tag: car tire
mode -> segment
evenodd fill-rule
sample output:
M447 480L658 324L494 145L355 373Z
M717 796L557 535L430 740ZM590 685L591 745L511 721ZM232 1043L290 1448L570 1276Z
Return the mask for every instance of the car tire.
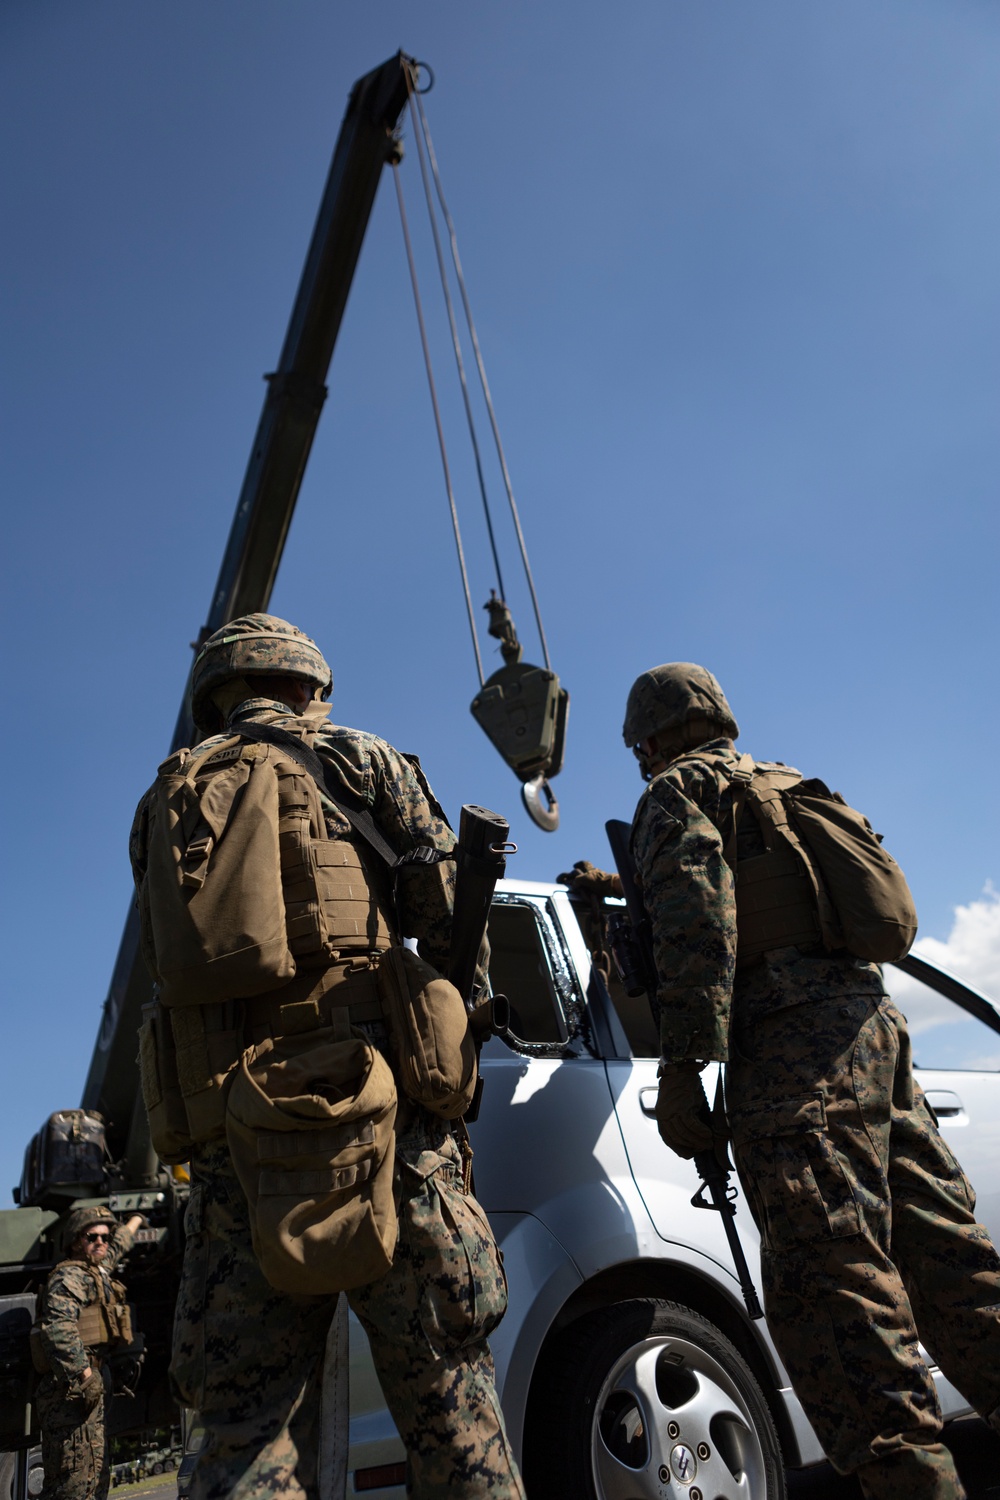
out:
M582 1316L550 1344L536 1370L525 1430L524 1465L526 1487L532 1500L643 1500L672 1492L696 1500L785 1500L785 1482L781 1449L771 1412L755 1376L738 1350L710 1321L691 1309L662 1300L636 1298Z

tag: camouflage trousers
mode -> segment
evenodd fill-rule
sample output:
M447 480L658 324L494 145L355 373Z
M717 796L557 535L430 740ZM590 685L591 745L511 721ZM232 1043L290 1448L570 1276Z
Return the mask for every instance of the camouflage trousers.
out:
M110 1482L110 1461L105 1432L105 1396L88 1412L82 1398L68 1396L65 1388L50 1375L41 1380L35 1395L35 1403L41 1430L44 1483L43 1500L106 1500Z
M735 1161L762 1237L762 1275L768 1326L803 1407L836 1469L855 1473L868 1500L960 1500L964 1492L947 1449L941 1443L942 1416L932 1378L918 1348L918 1338L945 1375L984 1416L1000 1403L1000 1259L984 1227L975 1220L975 1196L913 1080L909 1038L904 1019L888 998L869 992L827 998L770 1011L735 1005L726 1089Z
M497 1397L487 1337L506 1308L506 1283L495 1242L479 1205L462 1191L461 1153L445 1123L420 1112L396 1142L396 1189L400 1231L393 1263L384 1278L346 1294L368 1337L385 1398L407 1450L407 1494L426 1500L443 1496L466 1500L525 1500ZM247 1209L224 1142L195 1148L184 1265L176 1310L171 1374L178 1399L200 1411L208 1435L194 1474L192 1500L264 1500L272 1495L318 1497L322 1362L337 1299L281 1294L266 1282L253 1255Z

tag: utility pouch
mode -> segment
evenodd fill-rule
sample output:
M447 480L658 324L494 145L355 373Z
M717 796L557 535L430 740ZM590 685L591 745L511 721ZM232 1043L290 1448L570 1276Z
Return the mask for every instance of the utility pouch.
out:
M143 1007L143 1017L139 1031L139 1063L142 1093L149 1121L152 1144L160 1160L169 1165L178 1164L190 1159L192 1140L177 1071L177 1062L169 1015L158 1000Z
M476 1049L467 1011L457 988L411 950L396 946L382 957L377 972L379 995L389 1025L397 1074L406 1096L434 1115L453 1120L466 1113L475 1091L477 1075Z
M244 1048L242 1021L237 1025L238 1002L224 1002L213 1006L191 1006L170 1008L169 1023L175 1046L177 1075L192 1141L201 1143L223 1138L226 1130L226 1095Z
M388 1270L395 1248L397 1224L393 1195L395 1084L387 1061L361 1035L338 1041L332 1028L266 1041L245 1051L228 1095L226 1122L228 1144L234 1167L248 1201L254 1249L265 1278L278 1290L296 1294L331 1294L373 1282Z
M144 954L166 1005L184 1007L266 992L293 978L297 968L288 944L279 852L279 796L273 753L265 746L243 743L239 736L196 751L179 751L161 766L151 795L142 801L135 831L136 843L145 849L145 868L136 872Z
M158 1001L144 1008L139 1035L139 1060L143 1097L150 1123L152 1144L161 1160L170 1165L190 1160L192 1145L222 1138L225 1134L225 1097L227 1085L243 1051L242 1027L235 1025L236 1013L232 1002L215 1006L167 1007Z

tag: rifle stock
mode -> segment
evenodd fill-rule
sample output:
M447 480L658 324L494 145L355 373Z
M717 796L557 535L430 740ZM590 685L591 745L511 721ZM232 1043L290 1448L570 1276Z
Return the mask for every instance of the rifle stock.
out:
M629 996L647 993L655 1022L659 1026L656 973L651 923L642 899L631 854L629 825L618 819L606 822L606 832L621 882L626 905L627 921L611 919L610 943L621 980ZM736 1189L730 1187L731 1166L724 1144L720 1142L719 1150L695 1154L694 1163L703 1184L692 1199L693 1206L716 1211L720 1213L748 1315L754 1321L764 1316L734 1222ZM706 1190L711 1200L705 1201Z

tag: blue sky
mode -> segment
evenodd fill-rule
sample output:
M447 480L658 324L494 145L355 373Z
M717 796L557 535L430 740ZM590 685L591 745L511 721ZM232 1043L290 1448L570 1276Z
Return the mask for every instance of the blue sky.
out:
M475 680L391 183L382 184L331 372L330 393L271 606L316 635L335 668L334 715L419 753L450 815L472 800L509 814L520 849L510 873L546 880L580 856L605 861L604 819L629 815L641 785L618 734L632 677L662 659L697 659L721 677L752 751L820 775L868 813L911 878L925 935L946 942L958 904L995 911L982 889L997 874L996 494L1000 452L999 10L987 0L844 0L832 7L787 0L638 0L625 4L330 3L262 0L6 0L0 18L2 480L7 512L3 599L7 648L4 1131L0 1197L17 1177L24 1143L51 1110L78 1102L130 894L125 839L135 802L167 749L194 639L206 613L262 399L261 376L276 362L350 83L401 47L433 64L438 83L426 100L528 540L554 664L573 697L559 833L549 838L526 824L515 784L467 713ZM478 611L493 582L455 396L426 232L416 234ZM538 654L509 526L501 520L504 572L529 658ZM419 205L413 145L403 168L411 215Z

